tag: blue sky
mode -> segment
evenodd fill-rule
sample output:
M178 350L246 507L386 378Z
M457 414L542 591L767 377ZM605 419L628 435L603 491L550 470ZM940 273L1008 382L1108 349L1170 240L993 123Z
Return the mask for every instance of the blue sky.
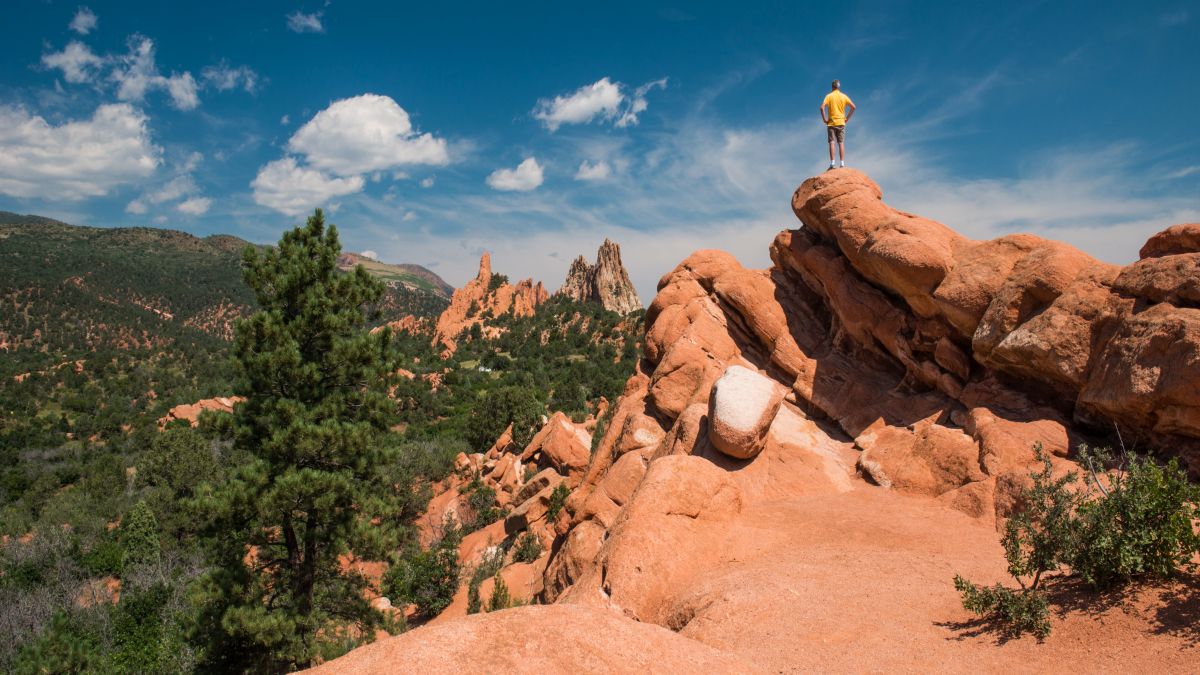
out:
M383 261L423 263L457 286L474 274L480 252L491 250L496 271L559 285L574 255L591 256L606 235L619 242L643 301L650 301L656 280L695 248L728 249L749 266L766 266L773 233L796 224L788 203L796 185L825 166L824 132L816 109L835 76L860 108L848 131L849 162L879 181L889 204L935 218L976 239L1024 230L1067 241L1111 262L1129 262L1146 236L1177 222L1200 222L1200 69L1199 10L1191 2L835 3L366 3L338 2L72 3L8 0L0 14L8 28L0 62L0 209L48 215L86 226L169 226L198 234L227 233L270 243L314 206L325 206L349 250L375 252Z

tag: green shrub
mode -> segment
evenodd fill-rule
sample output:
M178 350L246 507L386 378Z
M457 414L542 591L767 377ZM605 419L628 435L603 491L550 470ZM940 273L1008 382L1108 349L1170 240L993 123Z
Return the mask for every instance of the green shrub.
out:
M998 584L989 588L976 585L959 576L954 577L955 587L961 595L964 608L999 623L1006 634L1017 636L1030 631L1041 641L1049 634L1048 601L1040 589L1044 574L1060 570L1070 557L1075 543L1073 514L1079 499L1069 487L1078 479L1074 472L1056 479L1049 458L1045 456L1042 446L1038 443L1034 449L1042 465L1042 471L1031 474L1032 485L1021 492L1022 508L1007 521L1002 541L1009 573L1019 585L1020 589L1010 589Z
M1090 491L1071 489L1079 477L1073 471L1055 480L1049 460L1039 444L1034 448L1044 468L1031 476L1033 485L1021 492L1020 509L1007 521L1002 542L1010 573L1021 588L980 587L956 575L954 585L961 595L964 608L997 621L1013 637L1029 631L1042 640L1050 633L1049 602L1042 589L1043 575L1067 568L1094 589L1108 588L1141 577L1168 578L1181 568L1195 568L1192 557L1200 548L1200 538L1191 525L1200 512L1194 502L1199 494L1174 459L1162 467L1149 459L1130 454L1115 471L1098 474L1094 467L1111 461L1107 450L1091 451L1081 446L1080 456L1089 467Z
M457 548L461 538L458 528L449 527L441 539L426 550L415 550L395 562L384 575L382 582L384 592L397 605L410 603L415 604L419 613L429 617L435 616L451 603L458 586L460 572Z
M1051 631L1048 600L1043 592L1033 589L1016 590L997 584L991 587L978 586L957 575L954 580L955 587L961 595L964 608L982 616L989 616L1000 623L1006 635L1016 638L1027 631L1042 641Z
M478 613L483 608L480 596L480 586L484 580L498 573L504 563L504 551L499 547L488 547L482 555L479 563L473 571L468 584L468 614Z
M94 577L113 576L121 576L125 555L125 550L117 540L109 536L104 536L95 541L90 550L81 556L80 562L89 575Z
M506 584L498 571L493 578L494 582L493 592L488 604L487 612L492 612L508 608L513 606L513 602Z
M505 516L506 511L497 504L495 489L485 485L477 476L462 490L462 495L466 497L466 512L463 516L463 528L466 533L472 532L500 519Z
M537 560L541 555L543 551L543 547L539 538L531 532L526 531L516 540L513 552L513 558L516 562L527 563L531 563Z
M1163 468L1150 459L1131 455L1126 466L1110 474L1109 487L1103 489L1102 497L1084 502L1078 509L1078 539L1080 543L1070 561L1072 569L1094 588L1107 588L1139 577L1168 578L1178 569L1195 567L1191 560L1194 552L1200 549L1200 536L1193 530L1192 522L1200 513L1193 502L1197 497L1196 487L1190 484L1174 458ZM1094 481L1098 491L1100 482Z
M546 518L547 522L551 523L555 521L565 504L566 500L570 494L570 489L566 486L565 482L558 484L551 493Z

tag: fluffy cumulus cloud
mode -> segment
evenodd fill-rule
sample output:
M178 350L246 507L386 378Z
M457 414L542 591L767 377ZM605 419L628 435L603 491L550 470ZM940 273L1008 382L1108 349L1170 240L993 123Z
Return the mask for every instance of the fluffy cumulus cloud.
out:
M575 175L575 180L586 181L601 181L607 179L612 175L611 167L606 161L598 161L594 163L583 161L580 165Z
M379 257L377 252L372 250L364 250L359 254L363 257L368 258L374 260L378 260Z
M169 94L173 106L181 110L192 110L199 105L198 88L194 77L188 72L164 76L159 72L155 62L154 43L150 38L135 36L130 40L128 53L118 58L110 77L117 85L117 97L123 101L141 102L150 90L164 90Z
M86 35L96 28L98 21L97 15L85 6L80 6L69 25L71 30L81 35Z
M289 30L298 33L320 33L324 32L324 27L322 21L322 12L316 12L309 14L298 11L296 11L286 16L286 23Z
M521 162L515 169L501 168L491 173L486 180L487 184L494 189L502 191L530 191L541 185L544 181L543 170L534 157L529 157Z
M622 127L637 124L639 114L648 108L646 96L649 91L657 87L666 87L666 78L648 83L637 88L631 94L627 94L627 86L605 77L592 84L586 85L569 94L556 96L550 99L539 99L532 116L541 121L552 133L565 124L585 124L597 119L612 122L615 126Z
M212 200L206 197L193 197L179 203L176 208L180 212L188 215L192 215L196 216L205 214L211 206Z
M262 167L251 184L255 202L291 216L299 216L310 209L325 203L331 198L361 191L364 185L364 179L361 175L344 178L332 177L320 171L299 165L294 157L286 157L269 163Z
M95 54L84 44L78 41L71 41L62 51L43 54L41 63L48 68L61 70L66 81L70 83L83 83L92 81L105 60Z
M223 60L216 65L208 66L201 71L201 76L206 85L210 86L220 91L226 91L238 88L252 94L256 92L260 84L260 77L255 71L246 66L231 66Z
M90 119L68 122L58 126L52 125L43 118L18 107L0 106L0 193L17 197L37 197L72 200L103 195L118 186L143 179L153 174L161 159L162 150L151 141L146 115L127 104L111 104L98 107Z
M397 180L408 178L407 173L396 169L403 166L424 165L442 166L450 162L446 140L415 130L407 112L390 97L370 93L336 101L318 113L293 134L286 147L290 155L263 167L252 184L256 202L290 215L296 215L333 197L361 191L369 176L374 183L383 180L389 170Z
M334 102L319 112L292 136L286 148L293 153L302 154L313 167L343 176L367 173L407 165L444 165L449 163L446 141L428 133L418 134L414 129L408 113L389 97L370 93Z

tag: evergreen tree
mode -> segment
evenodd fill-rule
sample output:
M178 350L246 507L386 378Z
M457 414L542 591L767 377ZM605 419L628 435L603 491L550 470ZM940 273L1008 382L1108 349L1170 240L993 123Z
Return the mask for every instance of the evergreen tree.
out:
M124 551L123 563L127 567L132 564L149 564L158 562L161 551L158 523L152 511L144 500L139 500L126 516L121 525L121 541Z
M234 349L241 377L235 390L247 400L235 410L235 448L250 457L225 483L201 496L198 506L213 518L209 524L218 559L202 585L203 611L195 632L208 640L205 670L281 671L308 666L324 640L335 641L351 626L356 634L370 636L381 618L363 599L364 578L341 569L337 560L343 553L388 550L380 540L389 530L369 525L373 517L393 522L393 492L383 479L383 469L394 460L394 451L381 441L388 424L387 384L394 369L389 330L370 334L371 307L380 301L385 288L360 266L348 274L339 273L336 264L341 248L335 226L326 226L319 208L304 226L285 233L277 248L261 252L249 246L243 254L244 276L261 310L238 324Z

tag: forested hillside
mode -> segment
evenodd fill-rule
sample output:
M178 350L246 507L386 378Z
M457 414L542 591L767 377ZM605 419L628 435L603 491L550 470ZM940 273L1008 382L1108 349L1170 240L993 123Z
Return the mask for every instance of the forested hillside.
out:
M180 232L149 229L105 230L75 227L47 219L0 215L0 294L7 309L0 317L5 357L0 368L0 624L0 671L187 672L212 666L225 648L208 642L216 629L203 626L207 604L198 597L220 557L211 507L200 501L209 489L244 475L255 458L235 442L233 415L205 414L196 429L181 421L160 423L172 406L248 390L232 341L238 320L254 313L257 303L245 282L241 252L246 242L230 237L197 238ZM391 493L371 496L387 501L390 515L374 536L377 544L354 549L404 566L425 556L413 524L431 496L431 485L450 474L456 453L488 446L511 421L524 438L555 410L582 420L603 397L614 401L640 353L641 311L624 317L595 305L558 298L544 304L534 316L492 315L459 337L459 350L443 360L432 342L432 319L409 318L379 356L380 363L399 364L380 424L387 424L374 447L391 459L379 467ZM408 311L427 318L447 303L434 280L395 284L396 267L376 266L367 273L383 283L382 293L361 307L366 326L377 326ZM350 635L344 641L322 641L320 656L330 658L361 642ZM356 276L353 266L341 260L333 276Z

